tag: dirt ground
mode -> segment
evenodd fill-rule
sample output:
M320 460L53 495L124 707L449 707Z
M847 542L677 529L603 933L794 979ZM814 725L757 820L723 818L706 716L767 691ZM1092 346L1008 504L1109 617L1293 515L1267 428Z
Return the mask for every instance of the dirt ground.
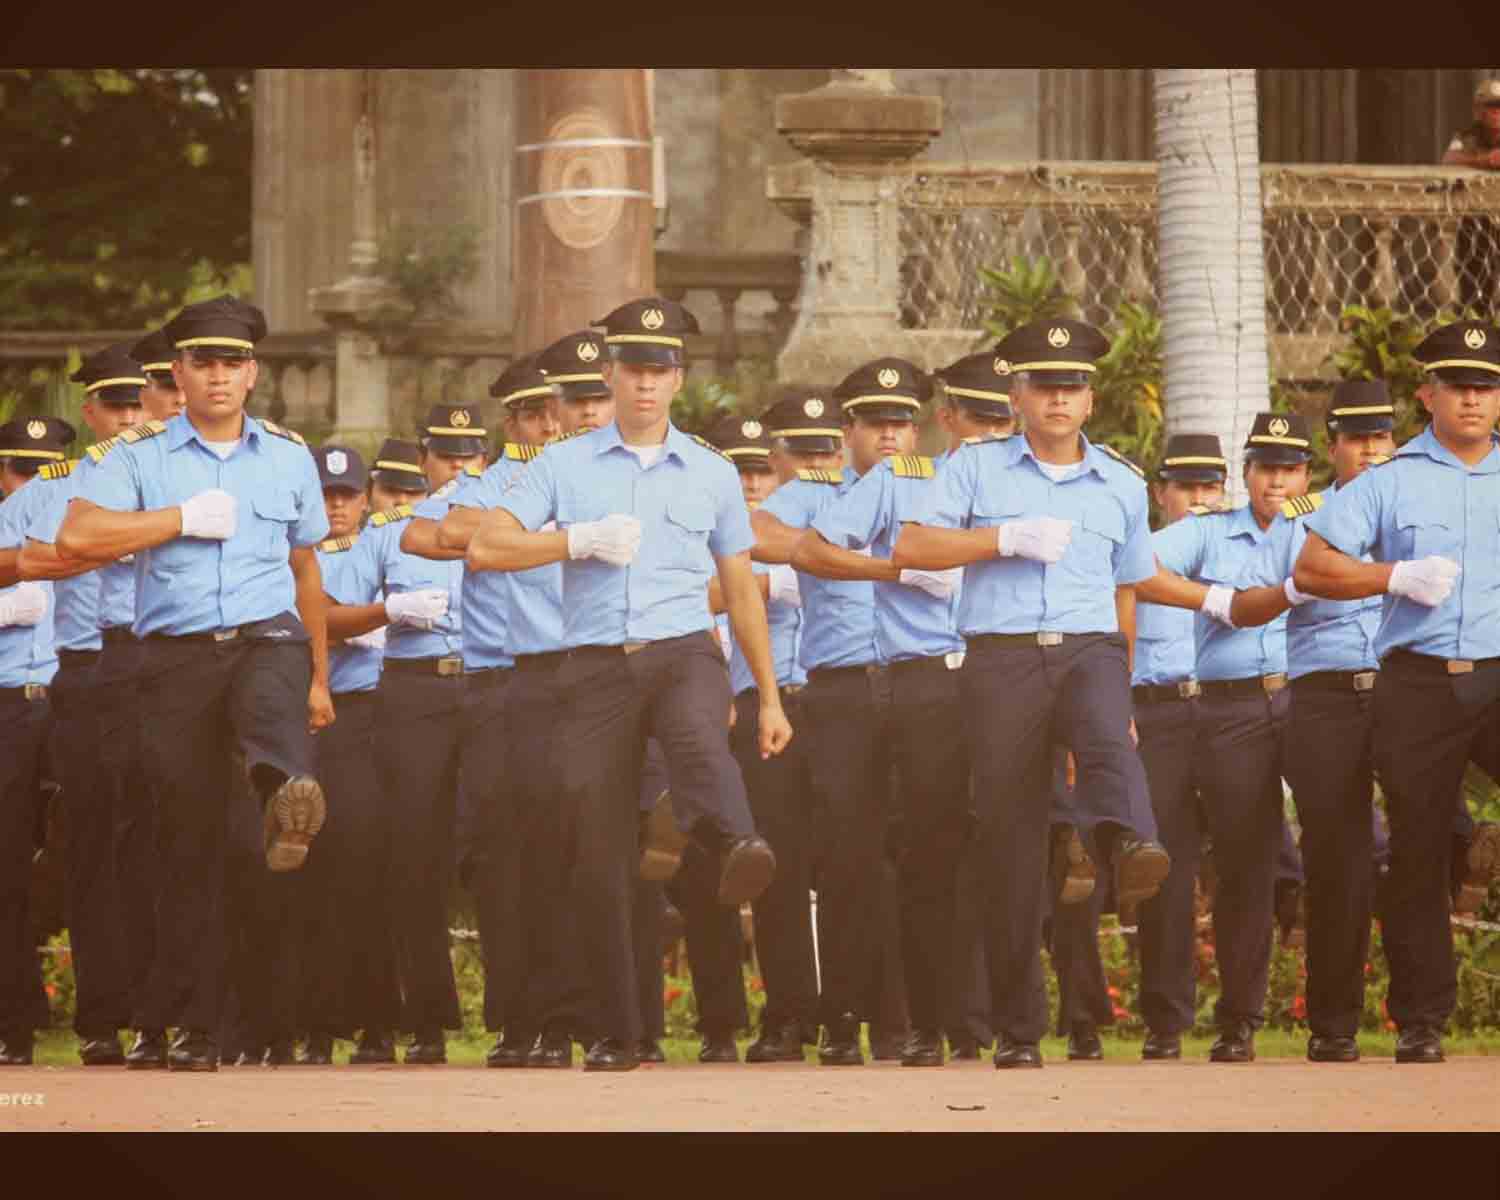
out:
M1395 1066L1389 1058L1346 1065L1314 1065L1290 1059L1227 1067L1202 1061L1050 1063L1041 1071L998 1073L986 1063L950 1064L941 1070L911 1070L890 1062L843 1070L796 1064L765 1066L654 1065L626 1074L488 1070L481 1067L237 1068L202 1075L74 1067L41 1067L0 1072L0 1130L334 1131L392 1130L569 1131L807 1131L1456 1130L1500 1130L1500 1057L1452 1057L1441 1067Z

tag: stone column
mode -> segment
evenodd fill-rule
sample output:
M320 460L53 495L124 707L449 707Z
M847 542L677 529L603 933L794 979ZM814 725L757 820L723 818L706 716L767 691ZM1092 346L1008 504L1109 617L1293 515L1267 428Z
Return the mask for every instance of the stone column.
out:
M776 98L776 129L813 162L811 227L799 319L778 359L778 375L783 383L829 383L877 353L887 353L893 335L899 334L900 264L898 190L892 172L924 149L941 132L941 99L896 93L889 70L838 71L831 83L806 93Z
M518 70L516 77L515 235L512 259L516 354L530 353L602 316L626 301L655 292L651 107L648 72L641 70L549 70Z

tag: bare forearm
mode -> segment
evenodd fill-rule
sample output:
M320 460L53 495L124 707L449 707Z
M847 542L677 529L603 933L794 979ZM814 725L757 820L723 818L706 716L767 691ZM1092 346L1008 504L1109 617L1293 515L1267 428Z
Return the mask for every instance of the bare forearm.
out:
M715 615L728 611L720 578L716 575L710 579L708 587L708 596L710 612ZM762 598L763 603L769 604L770 584L769 575L762 573L754 576L757 586Z
M326 604L326 616L327 636L334 641L343 641L372 631L389 623L389 617L382 602L362 605L342 605L328 598Z
M97 568L97 564L82 560L62 559L53 544L28 539L27 543L19 552L17 567L20 580L58 580L71 578Z
M502 510L482 522L469 544L465 559L466 565L473 570L518 571L567 560L569 556L567 534L565 530L532 533L524 529L507 513L503 514L509 521L495 520Z
M102 563L161 545L182 535L181 508L176 506L157 510L126 512L102 508L81 499L70 502L67 515L59 531L55 545L61 557Z
M900 577L900 569L894 566L890 560L864 555L833 545L815 530L809 529L802 533L795 545L790 563L795 569L826 579L835 580L867 580L896 582Z
M0 587L8 587L20 581L19 564L20 548L0 549Z
M1282 586L1264 586L1237 591L1231 604L1230 615L1236 628L1257 627L1268 623L1291 607Z
M312 681L316 685L328 686L328 657L327 600L322 588L321 571L315 555L308 550L300 562L294 560L293 567L296 589L296 605L303 624L309 635L312 661Z
M437 535L439 545L446 550L457 551L456 557L460 557L465 552L482 522L483 510L466 507L455 507L450 509L438 526Z
M1162 605L1195 610L1199 609L1208 593L1206 585L1187 579L1166 569L1158 562L1157 573L1153 578L1137 583L1135 587L1138 600Z
M1293 581L1298 590L1323 598L1341 600L1359 599L1385 593L1394 563L1366 563L1341 552L1314 534L1310 534L1294 567Z
M992 526L963 530L908 523L904 523L897 539L890 562L897 569L942 570L984 561L994 557L997 552L997 532Z
M780 565L789 564L803 530L786 524L770 514L760 511L751 513L751 525L756 540L751 552L752 559L759 562Z
M414 517L408 521L402 535L400 549L404 552L429 559L443 561L460 559L464 557L464 548L450 548L441 540L439 523L430 519Z

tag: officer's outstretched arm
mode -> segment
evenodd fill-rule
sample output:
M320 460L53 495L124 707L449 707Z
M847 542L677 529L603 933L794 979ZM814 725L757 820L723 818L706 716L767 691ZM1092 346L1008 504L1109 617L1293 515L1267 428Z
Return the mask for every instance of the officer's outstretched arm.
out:
M455 506L450 508L437 527L437 542L444 550L456 552L453 557L462 557L480 526L484 515L484 509L462 506Z
M1346 554L1332 546L1318 534L1310 530L1295 565L1293 575L1294 586L1300 591L1323 598L1341 600L1359 599L1386 593L1394 563L1367 563Z
M100 507L85 499L75 498L70 503L55 543L60 556L70 559L81 559L99 564L160 545L182 536L182 507L178 506L146 511L119 511Z
M57 580L70 578L98 568L99 564L83 560L62 558L53 544L29 538L20 550L17 565L19 578L23 580Z
M465 558L467 567L474 570L518 571L570 559L567 530L530 532L507 509L499 508L485 513L470 543Z
M8 587L20 581L19 564L20 548L0 549L0 588Z
M1236 591L1230 608L1231 617L1236 628L1244 628L1265 625L1292 607L1283 586L1263 586Z
M780 753L791 740L792 730L783 710L778 689L765 609L748 553L716 557L718 577L724 596L734 638L752 672L760 698L760 751L763 758Z
M751 528L756 540L750 552L751 558L755 561L772 564L788 564L803 530L789 525L765 510L756 510L751 513Z
M308 701L308 729L313 732L332 724L335 718L329 686L326 610L327 599L323 590L321 568L314 548L310 546L293 546L290 551L289 566L294 577L298 614L309 635L309 645L312 661L312 677Z
M330 640L342 641L368 633L391 622L383 602L358 605L339 603L325 593L327 630Z
M891 566L899 573L900 569L944 570L987 560L997 556L997 535L994 527L982 527L967 529L946 528L910 522L903 522L890 559Z
M1158 559L1156 576L1135 584L1138 601L1195 610L1199 610L1209 589L1206 585L1185 578L1165 568Z
M728 611L724 596L722 585L717 575L710 578L708 586L708 599L710 611L714 616ZM769 603L770 595L770 575L765 573L753 575L756 581L764 603Z
M429 559L441 561L463 559L465 547L452 548L442 542L439 523L428 518L414 517L406 521L400 542L400 549L404 552Z
M832 544L815 529L804 530L794 546L790 564L796 569L821 578L835 580L869 580L893 582L900 581L901 571L889 560L861 554Z

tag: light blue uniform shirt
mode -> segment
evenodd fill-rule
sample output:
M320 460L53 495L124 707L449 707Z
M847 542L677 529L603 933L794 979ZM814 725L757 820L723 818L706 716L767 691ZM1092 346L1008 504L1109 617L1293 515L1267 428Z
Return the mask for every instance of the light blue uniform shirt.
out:
M771 648L778 687L802 685L806 683L806 672L797 660L803 619L801 607L779 600L768 600L766 606ZM749 664L731 630L729 670L732 690L735 695L756 685ZM757 562L751 565L756 575L770 574L771 566ZM805 576L799 576L799 592L801 583Z
M472 573L463 568L459 605L461 610L462 648L466 671L513 666L514 660L507 647L508 597L496 585L495 572ZM464 473L413 505L414 516L440 523L457 497L478 484L478 476ZM464 568L462 560L449 560Z
M1446 449L1429 428L1403 445L1389 461L1365 470L1304 521L1310 530L1341 551L1357 558L1369 553L1375 561L1392 562L1442 555L1459 563L1462 570L1449 597L1434 608L1389 593L1383 597L1382 620L1375 639L1375 654L1381 659L1396 647L1435 657L1470 660L1500 656L1500 451L1495 445L1479 464L1470 468Z
M1136 606L1136 637L1132 685L1159 684L1173 684L1194 678L1195 665L1194 614L1191 610L1141 601Z
M1258 524L1249 505L1226 512L1192 513L1152 535L1156 555L1168 570L1202 583L1238 587L1244 570L1268 536ZM1194 616L1197 678L1201 681L1234 680L1286 672L1286 614L1259 628L1233 629L1198 611Z
M482 571L470 573L470 578L484 581L486 586L495 588L506 615L505 644L512 656L554 652L562 648L563 630L562 592L563 568L561 563L552 563L517 572ZM488 511L500 506L501 497L525 471L526 463L506 456L502 456L451 499L452 505Z
M463 651L461 591L465 574L463 560L435 561L401 551L400 542L408 517L396 517L379 524L367 523L336 580L325 582L325 590L340 605L361 605L381 602L390 595L432 589L447 591L448 611L434 623L433 630L424 630L402 623L389 624L384 655L388 660L461 656Z
M133 625L137 637L153 633L180 635L243 625L295 611L295 582L288 558L291 548L314 546L328 535L328 524L316 465L306 445L268 431L260 422L246 414L240 440L224 461L205 445L185 412L169 419L156 436L138 436L155 422L125 433L79 481L79 496L101 507L118 511L154 510L176 506L209 488L226 490L238 500L235 532L226 540L182 536L134 555L138 606Z
M1383 601L1379 595L1359 600L1343 601L1314 598L1290 609L1285 614L1288 673L1293 679L1316 671L1364 671L1378 668L1374 647ZM1246 566L1239 589L1282 585L1290 577L1307 535L1306 517L1291 519L1279 513L1261 546ZM1322 493L1325 503L1334 497L1335 488Z
M1041 469L1024 435L966 443L945 463L928 492L928 503L912 520L944 529L990 527L1027 518L1050 516L1074 522L1070 540L1061 560L1051 565L1018 556L992 558L965 566L958 616L958 631L964 638L987 633L1119 633L1115 586L1134 584L1154 575L1145 484L1132 470L1082 438L1084 455L1077 471L1056 483Z
M45 684L50 682L57 669L54 621L55 599L52 582L40 581L48 594L47 610L41 620L34 626L16 625L0 626L0 687L18 687L27 684ZM24 544L24 522L29 520L32 501L25 504L17 503L37 486L38 480L34 479L0 503L0 549L16 549ZM19 584L0 589L0 597L11 595Z
M747 552L754 542L737 470L725 457L669 425L662 456L647 469L622 441L616 423L547 446L497 504L533 532L554 520L560 529L619 513L633 515L642 523L641 541L633 563L620 568L593 557L563 562L564 646L618 645L628 641L654 641L708 631L712 625L706 590L718 558Z
M333 694L374 690L379 680L383 652L377 647L330 643L328 650L330 687ZM352 549L337 548L337 538L319 545L316 553L322 574L324 590L331 595L337 585L336 581L349 560Z
M874 583L867 580L826 580L798 571L803 620L798 659L804 672L819 669L884 663L876 635ZM860 477L846 466L838 483L825 483L793 478L773 491L761 505L761 509L791 528L808 528L817 516L850 490Z
M850 550L869 550L872 557L889 560L903 521L911 520L936 480L898 474L892 458L880 462L812 520L812 528L834 546ZM918 588L897 582L873 581L876 642L883 662L942 656L964 648L955 628L953 597L940 599ZM902 456L902 465L923 461L915 456Z
M127 555L76 578L92 580L96 593L91 601L99 629L131 626L135 618L135 578L134 555ZM65 498L59 497L47 505L44 513L39 515L26 536L55 545L57 533L66 517L68 501L81 493L82 480L86 473L98 469L94 459L86 455L78 460L68 480L70 487Z
M82 651L101 650L102 644L99 623L101 584L98 571L88 571L80 575L52 581L55 648L59 650ZM58 478L46 478L46 468L16 494L18 506L13 519L20 525L24 538L51 545L55 544L57 532L66 514L68 502L75 494L77 465L71 474Z

